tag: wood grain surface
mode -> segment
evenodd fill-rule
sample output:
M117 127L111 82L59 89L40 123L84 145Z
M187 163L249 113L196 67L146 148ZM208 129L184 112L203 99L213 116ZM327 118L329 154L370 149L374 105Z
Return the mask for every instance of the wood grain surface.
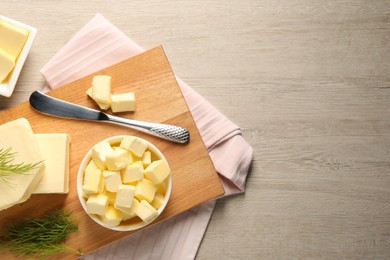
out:
M86 91L91 85L93 77L97 75L108 75L112 77L112 93L125 93L131 91L135 93L137 106L136 111L119 113L122 117L181 126L189 130L192 138L189 143L184 145L171 142L131 129L118 125L60 118L45 115L37 112L26 102L0 112L0 124L22 117L28 119L35 133L67 133L71 138L69 176L69 195L33 195L27 201L0 212L0 228L6 223L14 222L22 217L39 216L44 212L58 207L72 213L74 220L79 226L79 231L69 236L65 244L72 248L82 248L86 254L112 242L129 235L135 232L120 232L107 229L96 224L83 210L77 196L76 186L77 172L83 158L93 145L111 136L126 135L138 136L154 144L163 154L167 160L172 171L172 191L168 204L161 215L152 223L154 224L187 210L199 204L224 194L224 191L207 151L202 141L197 128L161 46L160 46L109 67L49 92L48 94L66 101L91 108L97 108L96 103L86 95ZM78 256L71 254L54 256L63 259L74 259Z
M390 259L390 1L334 0L324 1L292 0L272 1L264 0L228 1L213 0L165 1L118 0L114 1L0 1L0 13L35 26L39 30L14 94L10 99L0 97L0 108L5 108L25 101L33 90L44 88L44 81L38 71L80 27L92 18L95 13L100 12L140 45L147 49L162 43L172 66L174 72L242 128L244 137L250 142L255 152L245 194L218 200L217 206L196 258L201 260L228 259Z

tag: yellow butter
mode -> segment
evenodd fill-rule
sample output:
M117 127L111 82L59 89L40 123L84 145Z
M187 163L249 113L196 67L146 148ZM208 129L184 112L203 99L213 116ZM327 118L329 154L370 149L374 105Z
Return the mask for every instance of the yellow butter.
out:
M149 151L145 151L142 156L142 162L144 167L146 167L151 164L151 152Z
M124 169L122 170L123 182L126 183L130 183L140 181L144 178L143 171L143 165L141 161L137 161L129 165Z
M121 211L123 220L127 220L132 218L136 216L135 211L139 205L139 201L137 199L133 198L133 200L131 208L127 208L118 206L113 206L116 208Z
M150 203L156 210L160 208L164 201L164 195L160 193L156 193L156 194L152 202Z
M96 165L92 159L87 166L85 170L82 189L84 193L89 194L98 193L101 191L103 183L102 177L102 172Z
M111 97L111 108L114 113L118 112L133 111L135 110L135 95L132 91L128 93L116 94L112 94Z
M92 214L105 215L107 210L108 204L108 198L106 195L102 194L98 194L96 195L91 195L88 199L86 203L87 212L90 214Z
M107 210L104 215L101 216L101 219L104 224L108 227L113 227L117 226L121 223L122 219L122 215L120 211L111 206L108 206Z
M130 185L119 185L118 191L117 192L114 206L116 207L127 208L131 208L132 206L133 200L135 193L135 187Z
M153 183L150 181L146 179L141 180L143 181L138 182L137 186L136 184L135 197L139 200L145 200L149 202L153 201L155 194L157 190L157 186Z
M91 152L91 156L94 162L99 168L99 169L104 170L107 168L106 165L106 154L112 152L113 150L109 143L107 142L100 142L93 147Z
M143 200L142 200L139 205L135 211L135 214L139 217L145 222L147 223L154 219L158 215L158 211L150 205L147 201Z
M120 172L118 171L110 171L105 170L103 173L105 189L110 192L117 192L119 188L120 185L122 184Z
M33 193L35 194L40 193L68 193L69 189L69 149L70 139L67 134L34 134L35 138L37 142L41 153L44 159L45 165L44 173L42 178L35 189Z
M130 153L126 150L121 148L116 148L112 151L107 153L106 156L106 165L108 170L119 170L125 168L128 164L132 162L132 158Z
M145 178L151 181L156 184L160 184L162 182L170 175L171 171L169 167L166 162L162 160L158 160L153 162L145 169L144 174Z
M135 155L138 157L142 157L143 154L147 148L147 144L138 138L137 137L129 136L125 136L121 142L120 147L130 151Z
M10 23L4 20L0 19L0 47L10 55L13 57L14 61L16 61L26 42L29 34L29 31L16 25Z
M100 75L101 76L96 76L93 78L92 85L92 98L98 103L99 103L110 106L111 104L111 78L110 76Z
M4 81L8 76L13 69L15 65L15 61L13 57L3 49L0 46L0 83Z
M33 164L44 160L41 154L33 132L29 123L26 119L22 118L7 123L0 126L0 149L5 149L12 148L15 157L12 163L16 164L21 163L31 163ZM11 174L6 179L7 183L0 179L0 189L1 193L0 200L0 210L8 208L18 203L26 201L32 194L43 175L44 163L42 163L27 174Z
M102 110L106 110L110 108L110 105L98 102L95 99L95 101ZM90 88L86 91L87 95L93 99L92 91L92 87Z

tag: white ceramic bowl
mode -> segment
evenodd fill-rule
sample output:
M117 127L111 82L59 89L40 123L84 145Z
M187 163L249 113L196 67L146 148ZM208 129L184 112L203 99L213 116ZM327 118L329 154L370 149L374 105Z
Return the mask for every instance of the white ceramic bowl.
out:
M113 227L109 227L104 224L99 218L99 217L93 214L88 214L86 206L86 200L83 196L83 191L82 191L84 172L86 167L91 159L91 149L87 153L83 159L80 165L78 170L77 181L77 191L79 200L84 210L89 217L97 223L102 226L112 230L121 231L131 231L139 229L143 227L152 223L163 211L168 203L171 192L172 186L172 178L171 173L167 180L167 188L163 203L158 210L158 214L156 218L147 223L138 218L133 218L139 221L130 221L122 222L119 226ZM147 141L141 138L137 137L143 141L148 145L148 149L152 152L152 159L154 155L157 159L161 159L165 161L169 165L166 159L160 151L154 145ZM101 141L108 141L111 145L118 144L118 145L125 136L126 135L114 136Z
M29 34L26 42L18 58L14 68L11 74L6 82L0 83L0 95L7 97L11 96L14 90L17 81L26 59L30 50L35 37L37 32L37 29L33 27L14 20L4 16L0 15L0 19L8 22L12 24L25 29L29 31Z

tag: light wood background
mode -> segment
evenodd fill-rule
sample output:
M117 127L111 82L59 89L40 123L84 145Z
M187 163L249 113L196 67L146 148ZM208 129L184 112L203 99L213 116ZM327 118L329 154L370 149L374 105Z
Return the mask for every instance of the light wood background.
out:
M39 70L74 33L97 13L101 13L140 45L147 49L162 44L176 73L242 128L244 136L254 148L254 158L245 194L219 200L215 211L198 253L197 259L390 259L390 2L374 0L309 1L302 0L269 1L257 0L235 1L139 1L40 1L0 1L1 14L37 27L39 32L12 98L0 98L0 109L4 109L27 99L31 92L45 86Z

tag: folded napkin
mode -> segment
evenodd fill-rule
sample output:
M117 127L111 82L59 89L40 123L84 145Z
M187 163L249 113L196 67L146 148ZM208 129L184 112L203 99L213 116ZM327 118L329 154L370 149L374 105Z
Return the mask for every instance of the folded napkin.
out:
M40 70L48 85L46 90L50 90L76 80L92 73L145 51L125 35L101 15L99 13L90 21ZM194 259L212 214L215 204L215 199L191 209L181 214L142 231L138 232L96 251L83 258L87 259L141 259ZM239 127L233 123L184 82L177 78L178 83L198 128L223 185L225 190L225 196L237 193L244 192L246 178L253 154L252 148L242 137Z

